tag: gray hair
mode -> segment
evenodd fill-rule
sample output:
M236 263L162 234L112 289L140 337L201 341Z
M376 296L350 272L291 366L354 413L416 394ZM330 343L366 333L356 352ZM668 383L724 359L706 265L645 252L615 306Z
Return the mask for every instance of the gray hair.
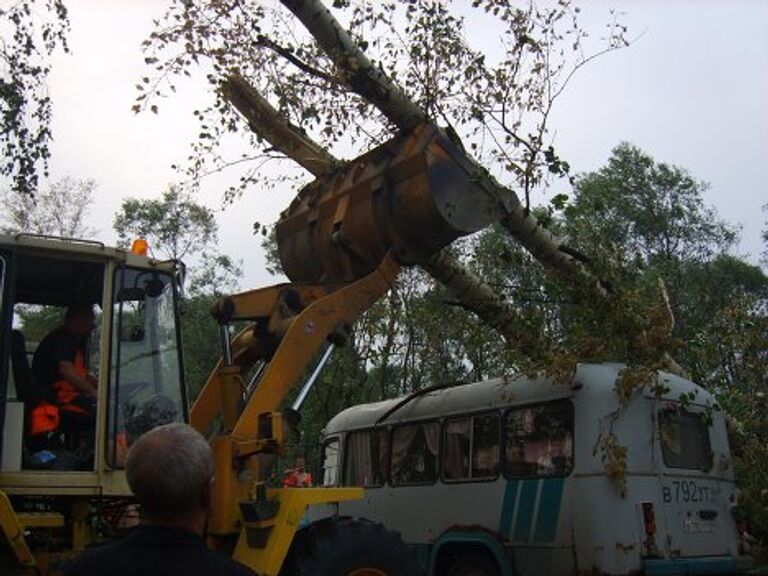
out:
M146 513L151 516L175 517L202 509L205 505L203 498L204 491L214 474L214 458L209 443L201 434L186 424L170 423L153 429L144 434L131 446L126 458L126 475L129 486Z

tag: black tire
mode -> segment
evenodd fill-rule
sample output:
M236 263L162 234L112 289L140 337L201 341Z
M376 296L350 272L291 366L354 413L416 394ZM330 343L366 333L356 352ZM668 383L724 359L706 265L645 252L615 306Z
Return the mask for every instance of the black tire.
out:
M488 556L480 554L466 554L457 559L452 565L449 572L449 576L501 576L496 562Z
M418 576L419 572L414 556L400 538L398 533L386 530L382 525L361 519L351 518L332 518L315 523L297 533L281 572L281 576Z

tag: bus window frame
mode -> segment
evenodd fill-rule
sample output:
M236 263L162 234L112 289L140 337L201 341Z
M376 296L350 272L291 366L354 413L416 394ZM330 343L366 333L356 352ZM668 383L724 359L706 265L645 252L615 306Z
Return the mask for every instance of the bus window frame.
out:
M340 468L341 486L357 486L355 485L347 485L345 481L346 471L348 456L348 443L350 435L360 433L383 432L387 435L388 447L386 457L387 467L386 474L384 474L384 481L380 484L363 484L362 487L368 489L376 489L384 487L391 484L390 483L392 436L392 427L388 426L376 426L368 428L360 428L345 431L343 441L342 464Z
M437 416L430 418L423 418L416 420L393 423L389 428L390 441L389 448L389 464L388 485L393 488L428 486L433 486L441 481L441 471L442 463L441 459L442 449L442 425L443 417ZM426 423L436 423L438 426L438 446L436 458L436 463L437 469L433 481L429 482L407 483L393 483L393 464L392 460L394 445L394 434L396 429L403 427L424 424Z
M464 414L453 414L442 418L440 456L440 481L445 484L452 485L466 483L471 483L496 482L502 476L506 459L505 454L505 446L506 430L505 425L506 419L503 411L499 409L491 410L475 411ZM492 477L455 479L447 479L444 474L444 455L443 451L445 446L444 437L446 425L451 421L466 418L472 419L478 416L485 416L488 415L496 415L499 423L499 465L496 475ZM472 465L471 454L470 452L469 471L471 476Z
M575 468L577 451L576 432L575 409L573 401L571 397L564 397L540 402L510 406L503 410L502 426L503 452L503 456L501 464L504 478L510 480L539 479L562 478L566 478L572 474ZM564 474L542 475L535 474L531 475L522 475L510 473L508 460L506 456L506 451L508 440L507 427L509 414L514 411L531 408L537 408L545 406L558 404L559 403L567 403L571 420L571 464L568 470Z

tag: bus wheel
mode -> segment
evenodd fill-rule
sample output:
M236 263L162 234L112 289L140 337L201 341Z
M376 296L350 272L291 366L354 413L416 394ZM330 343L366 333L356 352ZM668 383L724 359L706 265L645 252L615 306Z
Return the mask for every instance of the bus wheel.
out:
M280 576L417 576L418 569L414 558L397 533L387 530L381 525L362 519L338 518L317 522L298 532L292 544Z
M453 563L449 572L450 576L499 576L500 574L498 567L495 561L489 557L481 554L468 554L460 557L457 561Z

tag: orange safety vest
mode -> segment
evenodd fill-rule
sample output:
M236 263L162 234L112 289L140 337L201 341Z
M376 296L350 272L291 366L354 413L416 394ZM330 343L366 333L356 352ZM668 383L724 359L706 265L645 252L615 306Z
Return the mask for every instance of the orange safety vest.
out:
M81 393L70 383L63 379L53 383L53 387L56 394L56 401L58 405L43 401L30 412L30 435L35 436L54 431L60 426L60 410L67 410L87 414L87 411L70 403ZM88 373L85 363L85 358L82 350L78 349L73 364L78 375L86 377Z
M30 435L35 436L54 431L59 428L60 420L59 407L46 401L43 401L31 411L29 416L30 422Z
M294 470L287 475L283 481L283 487L312 487L312 477L311 473L305 472L301 472Z

